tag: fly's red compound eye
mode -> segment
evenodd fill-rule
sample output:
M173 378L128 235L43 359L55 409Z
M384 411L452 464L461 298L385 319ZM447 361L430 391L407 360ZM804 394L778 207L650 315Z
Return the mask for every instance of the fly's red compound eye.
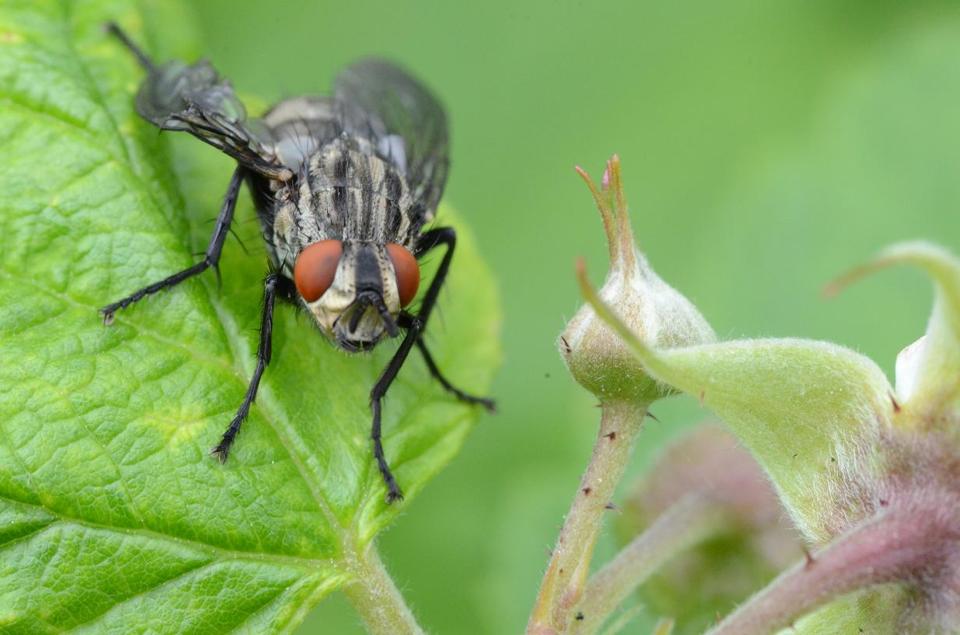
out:
M418 289L420 278L420 271L417 261L410 251L398 244L392 243L386 245L386 249L395 269L401 306L407 306L415 297Z
M312 302L320 298L332 284L343 250L341 241L332 239L317 242L309 245L301 251L297 258L294 269L294 282L299 293L307 302Z

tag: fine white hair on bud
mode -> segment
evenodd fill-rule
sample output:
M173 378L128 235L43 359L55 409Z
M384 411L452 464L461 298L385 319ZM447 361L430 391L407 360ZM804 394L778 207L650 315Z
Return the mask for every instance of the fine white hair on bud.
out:
M591 191L602 220L608 243L610 267L599 294L602 300L640 337L652 348L666 348L712 342L715 336L710 326L690 301L662 280L654 271L635 243L623 190L619 157L615 155L608 161L599 189L583 169L576 168ZM567 325L559 340L559 349L571 373L577 381L601 399L649 401L672 392L651 378L620 337L600 319L590 304L584 304Z

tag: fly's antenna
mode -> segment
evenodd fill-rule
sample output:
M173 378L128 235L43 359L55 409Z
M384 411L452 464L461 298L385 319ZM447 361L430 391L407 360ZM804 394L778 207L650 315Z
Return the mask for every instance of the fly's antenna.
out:
M137 46L127 34L121 29L117 23L111 21L106 24L106 28L107 32L117 37L120 41L137 59L140 64L146 71L151 72L155 71L156 67L154 63L141 48Z

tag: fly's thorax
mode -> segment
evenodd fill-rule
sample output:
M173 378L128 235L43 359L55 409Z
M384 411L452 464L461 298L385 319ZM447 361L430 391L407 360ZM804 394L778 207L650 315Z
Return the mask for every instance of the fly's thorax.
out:
M377 154L377 150L359 140L348 138L340 138L319 149L309 158L305 180L308 190L301 188L300 197L301 210L312 212L319 223L331 231L340 233L343 239L387 243L409 244L420 230L411 213L413 202L408 184L397 168Z
M380 159L355 152L343 152L338 143L317 152L304 167L297 180L275 194L270 214L261 214L261 219L270 223L264 230L264 236L276 260L275 264L288 275L292 270L297 253L310 244L322 240L333 239L384 244L397 243L412 251L423 222L418 216L405 180Z
M342 243L342 251L333 280L328 289L317 299L312 302L302 298L303 303L319 327L334 343L348 351L369 350L389 331L384 312L395 322L401 308L396 272L385 245L366 241L344 241Z
M419 267L413 254L424 217L418 214L410 189L395 162L388 162L383 152L399 152L395 147L373 148L367 140L342 135L318 147L302 160L296 178L274 191L272 214L262 214L262 221L270 223L264 233L275 268L295 282L301 301L325 335L348 352L371 349L385 334L396 335L396 321L402 307L412 301L419 283Z

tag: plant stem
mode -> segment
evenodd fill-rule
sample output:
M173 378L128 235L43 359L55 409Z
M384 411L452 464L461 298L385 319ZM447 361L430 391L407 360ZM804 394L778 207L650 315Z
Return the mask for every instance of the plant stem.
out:
M707 494L694 493L686 496L666 510L642 533L635 538L609 563L591 577L578 607L577 620L572 626L571 633L595 633L621 602L661 566L675 555L695 545L729 526L729 516L724 507Z
M791 626L795 620L834 599L846 594L880 584L934 579L949 564L947 556L958 538L957 529L942 521L944 514L938 509L902 509L897 511L890 510L857 526L809 558L785 572L710 631L710 635L765 635Z
M554 549L527 627L527 632L532 635L553 635L565 632L572 619L572 611L579 602L584 590L595 544L606 511L624 471L636 437L641 428L647 405L628 402L603 403L600 428L591 459L566 518Z
M422 630L384 566L374 545L372 543L364 553L344 557L355 579L343 589L346 596L363 620L368 632L374 635L423 635Z

